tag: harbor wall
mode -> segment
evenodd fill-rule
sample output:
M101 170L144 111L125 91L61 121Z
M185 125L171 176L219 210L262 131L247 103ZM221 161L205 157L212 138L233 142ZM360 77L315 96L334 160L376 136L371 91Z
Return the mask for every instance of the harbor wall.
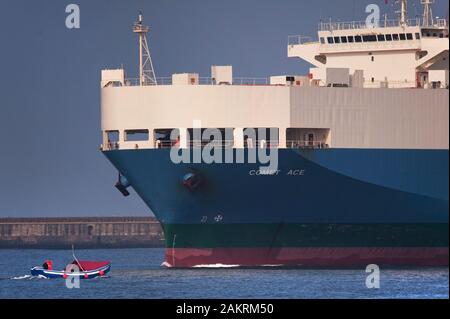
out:
M0 218L0 248L48 248L63 249L70 248L73 243L76 248L117 248L150 247L164 247L164 238L162 229L158 221L153 217L103 217L99 218L93 217L78 217L74 218Z

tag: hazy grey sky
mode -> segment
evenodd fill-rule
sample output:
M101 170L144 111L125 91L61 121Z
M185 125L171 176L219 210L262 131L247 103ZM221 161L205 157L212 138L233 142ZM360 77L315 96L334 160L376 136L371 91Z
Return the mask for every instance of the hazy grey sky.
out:
M232 64L235 76L264 77L277 74L302 74L307 72L308 65L298 60L287 58L286 48L287 36L293 34L316 36L317 26L320 20L364 20L366 4L375 3L386 9L394 16L392 5L385 6L384 0L280 0L276 1L260 0L225 1L213 0L153 0L149 1L125 0L121 1L101 0L76 1L46 0L0 0L0 168L0 216L73 216L146 215L150 211L135 194L125 199L113 186L116 178L116 171L98 149L101 142L99 103L100 72L102 68L124 66L129 77L138 77L137 38L130 30L139 10L143 11L146 23L153 27L149 38L156 76L168 76L176 72L196 72L209 77L210 65ZM71 31L65 27L65 7L70 3L79 4L81 11L81 29ZM433 12L447 16L448 1L439 0ZM420 14L421 8L417 1L410 1L410 17Z

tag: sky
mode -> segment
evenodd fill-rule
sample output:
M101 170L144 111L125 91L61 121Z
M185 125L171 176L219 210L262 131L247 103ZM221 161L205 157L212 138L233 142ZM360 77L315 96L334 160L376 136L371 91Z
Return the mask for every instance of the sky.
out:
M126 199L113 187L118 173L98 149L101 143L100 118L100 70L106 68L124 67L128 77L138 77L138 44L136 35L132 33L132 25L139 11L143 11L145 24L150 25L149 44L157 77L169 76L173 73L195 72L204 77L210 76L210 65L233 65L234 77L266 77L272 75L307 73L309 65L297 59L287 59L287 35L317 36L317 26L320 21L341 21L366 20L365 6L376 2L394 18L393 0L386 6L383 0L226 0L68 0L0 0L0 169L0 217L115 216L145 216L152 213L134 192ZM67 29L65 23L67 15L64 9L70 2L80 6L80 29ZM433 12L448 15L448 1L438 0ZM410 18L420 13L419 0L410 1Z

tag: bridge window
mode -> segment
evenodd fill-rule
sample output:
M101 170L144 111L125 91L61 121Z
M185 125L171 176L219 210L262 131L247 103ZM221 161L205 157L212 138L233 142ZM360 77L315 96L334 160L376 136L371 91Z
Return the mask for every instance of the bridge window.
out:
M374 35L367 35L363 36L363 41L366 42L375 42L377 41L377 37Z
M393 40L395 41L399 41L399 36L400 35L396 34L391 35L393 36Z
M391 34L387 34L386 37L386 41L392 41L393 39Z
M329 37L327 38L328 44L334 44L334 40L333 37Z
M337 44L341 43L340 42L340 37L334 37L334 42Z
M400 36L400 40L402 40L402 41L406 40L406 34L403 34L403 33L398 36Z
M380 35L377 36L378 41L380 42L384 42L385 40L385 35L380 34Z
M350 43L354 43L354 36L348 36L348 42Z
M407 33L406 36L407 40L413 40L413 36L412 33Z
M145 129L140 129L138 130L125 130L125 141L148 141L149 139L149 130Z
M415 33L415 36L416 40L420 40L420 37L421 39L420 33Z
M347 43L347 37L346 36L342 36L341 38L341 42L343 43Z
M360 43L362 42L362 37L360 36L355 36L355 42Z
M320 43L323 44L325 44L325 40L322 36L320 39Z

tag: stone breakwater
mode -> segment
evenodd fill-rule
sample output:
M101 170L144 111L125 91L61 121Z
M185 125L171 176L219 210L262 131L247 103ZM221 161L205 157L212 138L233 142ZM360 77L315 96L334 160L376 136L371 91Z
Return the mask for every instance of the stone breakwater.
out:
M0 248L48 248L63 249L70 248L73 243L76 248L127 248L150 247L164 247L164 237L162 229L158 221L153 217L75 217L73 218L0 218Z

